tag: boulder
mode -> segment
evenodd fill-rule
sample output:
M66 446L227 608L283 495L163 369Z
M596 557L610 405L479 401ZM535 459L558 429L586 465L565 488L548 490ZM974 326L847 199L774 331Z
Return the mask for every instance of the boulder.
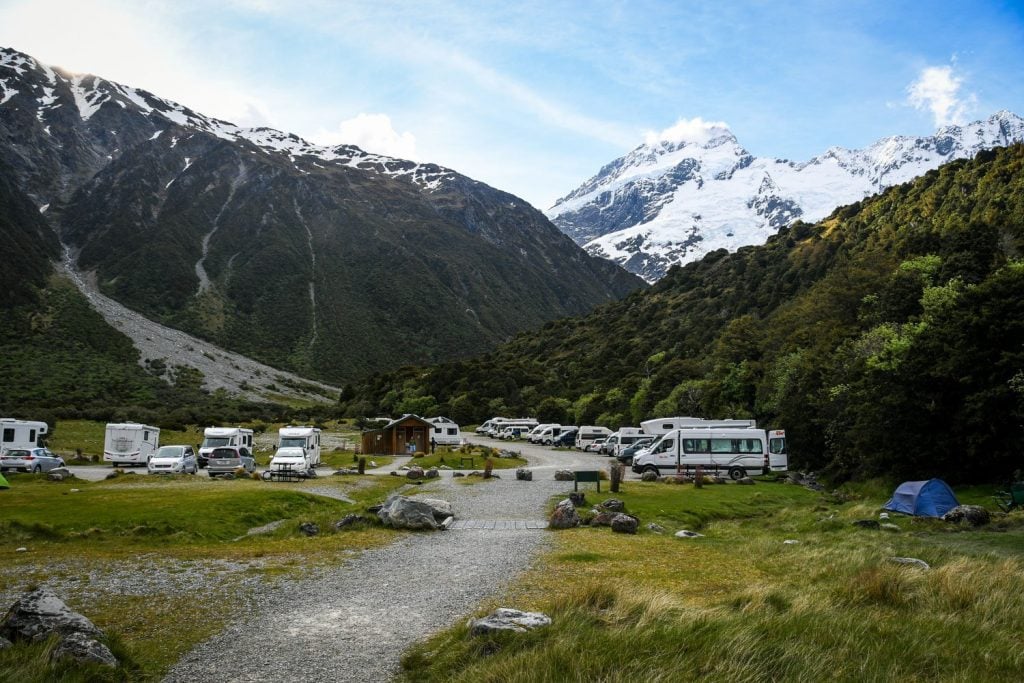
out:
M406 473L406 477L411 480L417 480L425 478L425 472L420 466L414 466L410 467Z
M880 523L880 529L887 531L894 532L899 532L903 530L897 525L892 523Z
M525 468L518 468L516 471L516 480L525 481L533 481L533 471Z
M466 475L463 473L458 471L454 471L452 475L453 478L465 477Z
M569 494L569 499L575 507L583 507L586 505L585 494L584 492L573 492Z
M570 470L557 470L554 475L555 481L574 481L575 477L574 473Z
M904 557L891 557L887 559L891 563L913 567L927 570L930 569L930 565L924 561L916 558Z
M645 527L652 532L660 534L666 530L662 526L652 522Z
M64 479L73 478L74 476L67 467L59 467L53 469L48 472L48 479L52 481L63 481Z
M109 649L95 638L81 632L72 632L61 637L51 656L51 662L67 657L80 662L93 662L114 668L118 667L118 660Z
M795 539L787 539L783 541L783 544L788 545L795 545L800 543L800 541Z
M622 500L614 498L606 500L599 504L600 507L606 510L617 512L625 512L625 504Z
M310 522L304 522L299 524L299 531L305 535L311 537L319 534L320 530L318 525L314 523Z
M957 523L966 522L972 526L982 526L990 523L990 515L987 509L983 507L975 505L960 505L950 510L943 515L942 520L948 522Z
M42 587L25 594L10 608L0 625L0 635L12 641L24 640L31 641L45 640L52 633L66 634L71 633L81 633L93 638L101 638L105 635L87 618L71 609L48 588Z
M673 535L677 538L699 538L705 536L699 533L688 530L680 530Z
M633 516L622 513L616 513L611 522L611 527L612 531L617 533L636 534L639 526L639 520Z
M614 517L619 513L611 511L593 509L594 516L590 518L589 523L592 526L610 526Z
M655 472L651 470L646 470L641 475L641 480L645 482L651 482L659 480L659 475Z
M359 471L356 469L341 468L333 472L332 475L337 476L343 476L358 475Z
M2 650L12 646L12 642L6 638L0 636L0 650Z
M557 504L549 520L549 527L553 529L563 529L577 527L580 523L580 518L571 500L565 499Z
M439 477L439 470L435 467L428 469L425 473L425 478L430 479Z
M416 500L429 506L433 511L435 518L439 521L454 514L452 505L450 502L440 499L417 497Z
M371 520L365 516L352 513L350 513L334 524L334 529L339 530L344 529L356 524L360 524L369 523Z
M435 530L439 527L439 523L451 515L451 505L445 501L440 501L429 499L415 499L397 495L390 497L377 514L384 525L397 528L420 530L424 529ZM433 504L443 503L447 508L440 507L436 508Z
M486 635L496 632L504 631L523 632L552 624L550 617L542 613L528 612L507 608L499 608L487 616L479 619L469 621L470 634L475 636Z
M737 484L744 485L754 485L755 481L749 476L745 476L738 480L737 479Z
M868 529L880 529L880 523L876 520L863 519L852 522L852 525L858 527Z

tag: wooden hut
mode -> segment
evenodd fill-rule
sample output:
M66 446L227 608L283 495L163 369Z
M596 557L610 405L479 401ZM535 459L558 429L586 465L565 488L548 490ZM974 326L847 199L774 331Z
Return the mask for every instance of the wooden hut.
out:
M429 452L430 439L434 425L426 420L415 415L405 415L400 418L392 421L382 428L363 432L361 446L363 454L390 455L405 455L410 454L410 444L413 452Z

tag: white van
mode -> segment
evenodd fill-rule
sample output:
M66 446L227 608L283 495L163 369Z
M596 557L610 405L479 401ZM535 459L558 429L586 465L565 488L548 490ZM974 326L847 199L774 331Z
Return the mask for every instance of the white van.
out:
M435 426L432 429L431 437L437 445L457 446L462 443L462 436L459 425L452 420L446 417L433 417L426 420Z
M663 435L675 429L704 427L709 428L752 428L756 427L756 421L751 419L723 419L719 420L690 417L670 417L668 418L657 418L641 422L641 428L644 433L650 435Z
M543 423L537 425L526 434L527 441L531 443L540 443L540 434L549 429L558 426L556 423Z
M308 467L315 468L321 464L321 429L310 426L287 426L279 429L279 437L278 448L297 447L303 448L308 457Z
M770 471L784 471L789 469L784 430L765 431L753 428L687 428L674 430L663 435L646 450L634 455L631 469L636 473L650 471L661 473L692 470L699 465L710 472L724 472L735 481L751 474L760 474L767 464Z
M597 426L581 426L576 436L575 445L576 448L582 450L598 439L606 438L612 434L611 430L605 427Z
M610 435L606 440L602 447L602 452L613 457L617 457L623 448L631 445L639 439L643 438L650 435L644 433L642 429L630 427L622 427L616 432Z
M48 423L37 421L29 421L10 418L0 418L0 453L12 449L30 449L42 446L42 437L48 433Z
M492 432L496 432L503 428L504 424L513 420L509 418L501 417L493 417L477 427L475 431L477 434L486 435L491 435Z
M531 420L515 421L505 423L502 427L501 431L497 434L497 438L505 440L517 440L523 437L537 425L537 420L529 419Z
M108 423L106 427L104 445L104 461L109 462L113 465L146 465L159 447L160 428L136 423Z
M254 452L253 445L254 434L253 430L239 427L209 427L204 430L204 440L198 451L198 461L201 468L206 467L211 453L216 447L235 446L244 446L250 453Z

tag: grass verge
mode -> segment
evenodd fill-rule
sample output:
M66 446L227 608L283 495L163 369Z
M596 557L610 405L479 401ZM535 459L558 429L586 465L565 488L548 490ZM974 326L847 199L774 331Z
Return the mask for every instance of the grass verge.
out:
M875 518L884 499L855 499L844 503L797 487L780 485L684 487L630 482L618 496L645 525L651 521L666 527L666 533L614 534L604 527L552 532L554 546L529 573L517 580L499 601L490 601L481 612L500 605L545 612L553 618L552 626L532 632L470 638L467 625L458 625L413 647L403 659L403 676L409 681L582 681L783 680L816 681L913 680L1016 681L1024 664L1018 625L1024 620L1024 513L1001 518L989 529L973 530L903 517L892 519L900 531L866 530L851 526L854 519ZM933 569L923 570L891 563L891 556L925 559ZM677 539L671 533L681 527L702 529L703 539ZM591 503L610 496L588 492Z

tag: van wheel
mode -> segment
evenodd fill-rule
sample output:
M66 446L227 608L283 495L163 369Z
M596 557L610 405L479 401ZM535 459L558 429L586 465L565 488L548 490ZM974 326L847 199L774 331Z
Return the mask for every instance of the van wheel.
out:
M658 468L652 465L648 465L650 466L645 467L643 471L644 472L652 472L660 476L660 472L659 472Z
M733 467L728 470L728 475L732 480L737 481L747 476L746 469L739 467Z

